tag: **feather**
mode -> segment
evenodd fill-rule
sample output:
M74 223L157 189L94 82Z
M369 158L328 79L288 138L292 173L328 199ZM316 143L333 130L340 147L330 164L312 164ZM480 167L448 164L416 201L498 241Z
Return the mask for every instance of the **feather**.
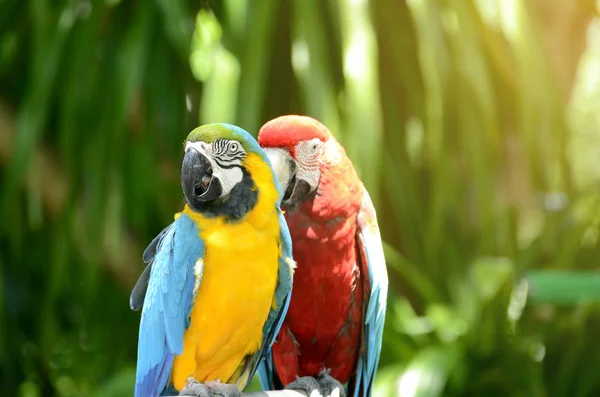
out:
M375 210L369 195L365 188L362 203L357 219L357 241L361 258L363 274L369 274L364 279L368 284L369 295L366 304L366 312L361 343L363 347L357 366L353 396L367 397L372 395L373 384L380 356L385 318L388 286L388 279L385 260L381 238L377 222Z
M263 342L259 352L247 365L247 377L243 376L249 382L252 378L257 370L261 382L268 372L264 369L265 361L272 361L271 356L271 349L281 328L290 303L293 280L293 270L295 267L295 263L292 258L292 243L288 227L282 212L278 207L279 214L280 236L280 243L281 247L279 259L278 282L275 293L274 306L270 311L263 329Z
M194 299L194 285L196 278L194 271L194 264L204 256L204 242L200 239L196 225L187 215L182 215L159 234L159 239L153 240L146 252L155 251L146 257L152 261L142 313L139 334L137 367L135 393L136 397L156 397L167 385L170 375L174 357L182 353L185 326L189 321L189 317Z
M143 254L143 261L148 264L140 276L133 289L130 296L130 307L133 311L137 311L142 308L147 290L152 267L152 261L156 253L157 247L159 243L167 232L169 231L173 224L171 224L161 231L151 242L145 250Z
M269 332L265 334L265 340L263 344L261 358L257 370L260 382L264 390L267 385L272 390L275 386L275 382L276 372L274 368L271 349L281 328L290 303L292 291L293 277L293 271L295 267L295 263L292 258L292 243L287 223L281 211L279 216L280 228L280 235L281 253L279 259L279 280L275 298L276 308L271 310L265 328Z

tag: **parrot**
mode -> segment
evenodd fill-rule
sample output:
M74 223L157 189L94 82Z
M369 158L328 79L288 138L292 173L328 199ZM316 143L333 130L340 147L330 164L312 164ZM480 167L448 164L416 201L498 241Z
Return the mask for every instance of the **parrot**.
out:
M268 156L285 193L281 204L293 242L293 257L297 264L293 282L293 294L290 305L274 345L259 365L258 374L263 390L282 389L302 389L309 395L316 389L324 395L334 393L335 389L348 396L371 396L375 374L379 363L385 319L388 281L384 252L375 209L369 195L344 149L329 130L320 122L311 117L298 115L284 115L269 121L259 129L258 142Z
M265 154L251 135L240 127L223 123L202 125L191 131L184 142L185 152L181 167L181 184L185 201L182 211L175 214L174 221L155 237L143 253L143 261L148 264L131 292L130 305L132 311L142 309L139 330L135 389L135 397L151 397L165 395L220 396L239 396L255 374L258 364L271 348L289 306L295 265L292 255L291 237L280 206L284 192Z

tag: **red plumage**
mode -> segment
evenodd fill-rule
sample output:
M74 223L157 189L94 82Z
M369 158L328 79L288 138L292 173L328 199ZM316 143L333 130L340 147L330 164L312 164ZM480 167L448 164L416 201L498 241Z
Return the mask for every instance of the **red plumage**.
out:
M261 147L280 147L291 148L299 142L318 138L322 141L328 140L332 135L330 131L321 123L314 119L305 116L289 115L272 120L261 127L258 138L258 142Z
M273 359L278 374L284 386L295 380L297 376L316 376L325 368L331 369L331 376L345 384L355 371L360 347L361 332L364 322L363 302L369 288L366 270L361 268L364 262L356 243L357 217L362 201L364 188L349 158L325 126L311 118L299 116L284 116L267 123L260 131L258 141L261 146L273 148L287 148L294 157L294 147L298 142L318 138L327 144L324 156L336 159L321 163L321 174L317 190L295 208L290 209L284 208L293 244L293 255L297 264L290 307L276 342L273 347Z

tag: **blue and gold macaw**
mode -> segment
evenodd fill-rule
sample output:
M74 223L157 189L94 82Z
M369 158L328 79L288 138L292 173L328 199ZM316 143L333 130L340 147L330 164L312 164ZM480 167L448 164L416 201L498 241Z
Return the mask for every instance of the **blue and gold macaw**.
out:
M290 235L280 207L283 192L268 159L253 137L241 128L227 124L210 124L196 128L187 137L181 175L182 186L186 202L183 211L175 215L175 221L161 232L150 244L144 253L143 259L148 265L132 291L130 305L134 311L143 306L139 333L135 397L155 397L163 392L171 394L173 388L185 395L210 395L217 390L222 395L239 395L251 379L261 359L269 351L280 328L290 300L294 265Z

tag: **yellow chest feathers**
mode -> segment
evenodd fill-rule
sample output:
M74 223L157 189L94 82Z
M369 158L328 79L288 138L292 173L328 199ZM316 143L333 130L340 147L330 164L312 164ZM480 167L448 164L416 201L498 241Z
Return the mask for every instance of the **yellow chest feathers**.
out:
M245 165L259 188L257 205L239 222L228 222L220 218L209 218L194 212L186 205L184 212L198 224L201 237L205 244L205 258L199 263L204 265L202 280L192 309L190 327L184 332L184 354L175 358L172 375L174 386L181 391L189 375L202 382L217 380L224 382L235 383L240 374L239 367L244 364L246 356L255 353L262 343L262 330L270 310L277 282L279 247L279 230L278 213L275 205L278 193L273 184L271 171L259 157L257 161L249 156Z

